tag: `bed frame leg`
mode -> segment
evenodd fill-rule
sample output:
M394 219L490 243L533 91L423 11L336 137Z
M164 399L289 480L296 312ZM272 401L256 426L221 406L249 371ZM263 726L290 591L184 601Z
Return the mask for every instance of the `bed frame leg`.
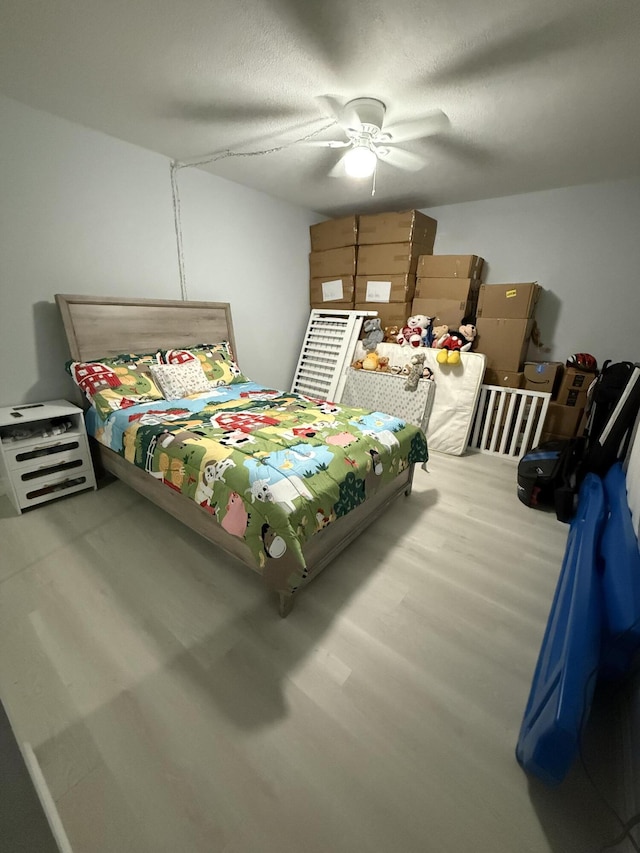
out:
M404 493L407 497L411 494L412 490L412 485L413 481L414 471L415 464L413 462L410 466L410 470L409 475L408 482L406 487Z
M287 592L279 591L279 615L283 618L287 618L293 607L293 593Z

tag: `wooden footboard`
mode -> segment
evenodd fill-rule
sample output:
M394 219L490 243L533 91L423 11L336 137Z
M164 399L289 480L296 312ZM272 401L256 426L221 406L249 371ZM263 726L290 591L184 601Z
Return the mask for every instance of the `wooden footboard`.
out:
M104 469L112 474L229 555L238 559L254 571L259 572L252 553L243 541L228 533L193 501L180 493L166 487L158 480L95 440L90 439ZM414 469L413 463L390 483L384 486L372 497L345 516L337 520L311 538L302 548L310 579L322 570L370 524L383 513L387 506L402 493L410 494ZM284 617L290 612L293 602L293 594L281 592L279 596L279 612Z

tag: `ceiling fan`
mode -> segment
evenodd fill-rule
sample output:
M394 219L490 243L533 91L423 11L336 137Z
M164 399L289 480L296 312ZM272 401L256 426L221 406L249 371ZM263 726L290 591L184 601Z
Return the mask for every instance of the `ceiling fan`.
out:
M439 110L417 119L404 122L384 128L386 105L378 99L366 97L353 99L343 106L331 95L317 98L325 112L330 113L344 132L347 138L343 140L315 140L305 143L312 146L336 149L348 149L328 174L333 177L367 178L373 176L380 161L407 171L418 171L427 164L427 160L418 154L396 146L397 144L427 137L448 126L449 122L445 114Z

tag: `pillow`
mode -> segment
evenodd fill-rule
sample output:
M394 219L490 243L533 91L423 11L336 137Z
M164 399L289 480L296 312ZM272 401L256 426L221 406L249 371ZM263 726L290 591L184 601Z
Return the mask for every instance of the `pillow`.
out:
M160 353L139 354L128 353L89 362L67 362L65 366L74 381L86 395L90 403L95 407L102 418L106 418L113 411L141 403L164 399L161 392L155 384L150 373L150 365L159 362Z
M228 342L224 341L216 344L202 344L184 349L169 350L163 353L163 361L168 364L181 364L187 361L196 359L200 362L205 374L213 386L233 384L248 382L248 378L242 374L234 359Z
M206 375L200 362L194 358L179 364L161 364L151 365L150 369L153 379L161 390L166 400L175 400L211 390L211 384Z

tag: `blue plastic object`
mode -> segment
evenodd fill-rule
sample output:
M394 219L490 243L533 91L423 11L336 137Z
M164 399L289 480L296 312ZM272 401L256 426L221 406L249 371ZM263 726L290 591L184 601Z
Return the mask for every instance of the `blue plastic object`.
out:
M629 669L633 657L640 645L640 551L627 500L626 479L621 463L616 463L609 471L604 480L605 496L609 512L601 539L600 550L603 565L602 586L604 609L604 630L601 674L610 678L622 677Z
M597 563L597 546L605 515L604 491L600 478L588 473L581 486L576 514L571 524L563 563L522 723L516 750L517 759L525 771L534 775L550 786L555 786L563 780L578 750L580 731L590 708L599 660L602 608Z

